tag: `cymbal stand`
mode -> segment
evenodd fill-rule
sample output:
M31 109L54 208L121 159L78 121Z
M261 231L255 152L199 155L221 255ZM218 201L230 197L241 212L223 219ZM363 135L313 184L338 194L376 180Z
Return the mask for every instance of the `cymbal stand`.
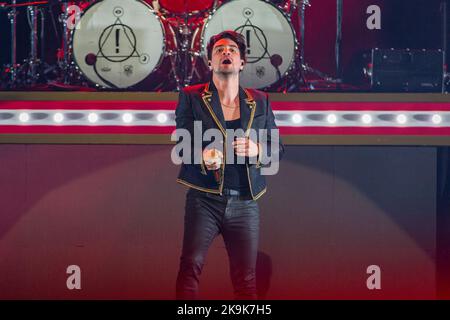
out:
M15 8L16 2L16 0L12 0L12 7L8 13L8 17L10 22L11 30L11 54L11 58L10 56L11 62L9 67L10 71L10 79L11 83L15 83L16 79L17 65L17 18L18 12L16 6Z
M294 0L291 4L291 13L298 7L297 14L298 12L299 27L300 33L299 48L296 54L294 71L291 76L291 80L286 90L290 92L298 90L302 86L307 88L310 90L315 90L314 84L306 79L306 74L309 73L314 74L327 82L334 83L340 82L339 81L318 70L313 68L307 64L305 57L305 26L306 8L311 6L310 0Z
M30 81L30 84L34 84L37 82L38 72L37 74L38 56L38 30L37 32L38 26L38 12L36 6L27 6L27 14L28 20L30 27L30 56L28 61L29 65L28 76L28 81ZM40 44L43 45L43 43Z

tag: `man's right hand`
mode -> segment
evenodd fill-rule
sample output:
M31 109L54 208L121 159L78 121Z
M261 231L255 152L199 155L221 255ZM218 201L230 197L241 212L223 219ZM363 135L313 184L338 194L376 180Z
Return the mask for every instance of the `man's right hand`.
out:
M203 160L207 169L210 170L215 170L219 169L223 161L223 153L220 151L216 149L205 149L203 152Z

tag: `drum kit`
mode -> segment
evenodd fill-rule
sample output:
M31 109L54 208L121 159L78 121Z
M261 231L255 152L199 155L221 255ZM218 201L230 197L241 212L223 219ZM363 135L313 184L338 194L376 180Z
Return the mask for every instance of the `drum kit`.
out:
M225 30L234 30L244 35L247 43L247 64L241 75L241 84L245 87L250 87L272 91L298 91L302 88L314 89L305 74L312 73L331 83L338 81L307 65L304 58L305 12L307 7L311 5L308 0L285 0L279 1L257 0L146 0L127 0L37 1L17 4L15 0L8 4L0 4L0 8L7 12L11 33L11 61L4 67L3 76L6 80L1 82L9 89L19 89L42 83L71 87L87 87L110 90L173 91L188 85L208 81L210 75L207 67L206 46L211 36ZM56 65L50 65L44 62L44 50L38 55L38 42L46 41L43 27L38 37L38 18L44 19L44 14L40 11L43 6L57 7L59 11L58 22L62 25L61 46L58 50ZM19 65L17 58L17 13L25 8L29 23L31 47L29 58ZM294 14L298 14L299 26L293 24Z

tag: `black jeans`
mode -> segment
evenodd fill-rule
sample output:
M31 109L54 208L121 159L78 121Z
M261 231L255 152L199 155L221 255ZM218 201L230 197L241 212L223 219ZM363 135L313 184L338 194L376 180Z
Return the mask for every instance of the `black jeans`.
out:
M189 189L186 196L183 248L180 260L180 265L176 285L176 299L197 299L199 279L208 249L216 236L221 233L225 243L229 259L231 280L234 288L235 299L257 299L255 274L259 235L259 208L257 202L248 197L224 196L198 191L194 189Z

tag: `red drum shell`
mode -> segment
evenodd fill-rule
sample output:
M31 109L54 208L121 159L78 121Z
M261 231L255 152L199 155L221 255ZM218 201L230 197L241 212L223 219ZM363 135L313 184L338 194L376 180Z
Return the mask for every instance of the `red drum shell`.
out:
M204 10L208 9L212 7L214 2L213 0L158 0L161 7L172 13L181 14L187 12L191 12ZM152 0L145 0L151 4Z

